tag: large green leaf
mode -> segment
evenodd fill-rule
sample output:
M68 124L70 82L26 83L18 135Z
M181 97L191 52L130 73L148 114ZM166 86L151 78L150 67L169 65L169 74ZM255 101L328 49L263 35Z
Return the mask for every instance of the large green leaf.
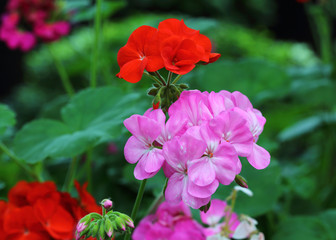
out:
M290 78L284 69L269 62L263 60L249 59L250 60L232 61L219 61L209 65L201 67L193 71L187 78L195 81L195 87L202 90L213 91L227 90L230 91L239 91L253 98L254 102L271 98L273 99L288 93Z
M234 211L238 213L246 214L250 216L255 217L265 213L273 209L281 193L280 176L280 168L276 161L272 160L270 165L265 169L261 170L257 170L250 166L244 158L243 165L241 174L248 182L249 189L253 192L253 196L250 197L240 192L238 194L237 200ZM222 199L223 200L228 197L232 189L232 185L226 186L221 185L213 197L214 198Z
M36 120L25 125L17 134L14 140L14 149L18 156L28 162L33 163L41 161L49 157L72 157L82 153L89 148L101 143L109 141L119 136L123 132L122 121L133 113L143 113L146 98L141 98L140 94L123 94L120 89L111 87L104 87L106 88L88 89L83 91L74 96L66 106L62 108L61 113L62 121L45 119Z
M4 134L4 133L8 127L13 126L16 122L15 117L15 113L11 110L6 105L0 104L0 135Z
M336 233L335 229L336 225L336 209L332 209L315 216L299 216L291 217L282 222L279 226L278 230L275 235L272 239L276 240L280 240L284 239L289 240L332 240L336 239Z

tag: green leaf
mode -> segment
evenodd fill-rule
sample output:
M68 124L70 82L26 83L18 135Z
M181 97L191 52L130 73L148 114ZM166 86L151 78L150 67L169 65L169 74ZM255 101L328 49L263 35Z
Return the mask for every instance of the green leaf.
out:
M288 92L288 86L290 79L288 75L284 69L269 62L262 60L248 59L250 60L234 61L219 61L205 67L199 68L191 73L187 78L194 79L196 80L196 88L203 90L214 91L219 91L224 89L230 91L239 91L250 97L254 98L253 102L258 101L264 101L265 99L281 97Z
M331 209L321 213L317 216L296 216L288 218L280 224L278 230L275 235L272 239L276 240L280 240L284 239L289 240L332 240L336 239L336 230L335 232L336 224L336 209Z
M11 126L15 125L16 122L15 117L15 113L11 110L10 110L8 106L1 104L0 105L0 135L4 134L7 128Z
M258 170L249 165L244 158L242 171L240 175L244 177L247 181L249 188L253 193L253 197L250 197L241 192L238 193L237 201L235 207L234 212L245 214L254 217L261 215L273 209L281 193L280 176L280 168L276 161L272 160L270 165L266 168L262 170ZM225 200L229 195L232 190L232 186L237 184L226 186L221 185L213 197L214 198Z
M293 217L289 218L282 223L280 225L276 234L271 238L274 240L284 240L282 239L291 240L333 240L326 233L326 226L318 217L306 216L302 217L300 216L298 217Z
M140 94L130 94L124 95L118 88L108 87L102 88L88 89L81 92L74 96L66 106L62 108L61 113L62 121L43 119L36 120L25 125L17 134L14 140L14 150L20 158L24 159L27 163L34 163L39 162L49 157L55 158L60 157L73 157L83 153L89 148L118 137L124 129L122 125L123 120L133 114L140 111L144 111L144 103L146 103L146 99L142 98Z
M336 115L335 111L330 113L322 113L302 120L289 127L282 131L279 135L279 140L282 141L287 141L292 139L314 131L319 127L324 124L332 124L336 123Z

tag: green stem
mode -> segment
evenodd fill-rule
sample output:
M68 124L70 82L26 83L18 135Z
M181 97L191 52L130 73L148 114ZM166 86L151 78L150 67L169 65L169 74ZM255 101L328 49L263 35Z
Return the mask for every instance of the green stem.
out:
M132 220L135 221L135 219L137 215L138 210L143 196L146 184L147 179L144 179L141 183L140 188L139 188L135 203L133 207L133 209L131 215ZM124 240L129 240L131 236L131 233L127 233L124 238Z
M158 71L154 72L154 73L157 77L162 83L163 87L164 86L166 85L166 83L164 79Z
M30 176L34 179L35 179L40 182L44 181L43 180L41 176L35 172L27 165L21 160L13 153L1 142L0 143L0 149L7 155L19 166Z
M77 157L73 157L70 164L65 180L63 187L63 191L71 192L70 191L75 178L77 166L78 165L78 161Z
M172 84L175 84L182 76L183 75L179 75L173 80Z
M69 77L64 66L61 61L57 58L53 51L51 46L49 46L48 49L51 56L54 62L56 68L60 77L65 90L66 90L67 94L71 97L73 96L75 92L73 87L69 79Z
M101 27L101 9L102 1L104 0L96 0L96 11L94 24L95 34L93 50L92 56L91 67L91 71L90 86L93 88L95 88L97 83L97 67L98 55L98 51Z
M145 74L160 85L162 85L162 82L160 81L155 77L147 72L144 72L144 74Z
M229 214L226 214L225 220L225 224L223 230L224 230L224 234L228 233L230 230L230 220L232 215L233 209L234 209L237 195L237 191L234 189L231 195L231 207L229 209Z
M167 86L169 86L173 75L173 73L169 71L168 73L167 80Z

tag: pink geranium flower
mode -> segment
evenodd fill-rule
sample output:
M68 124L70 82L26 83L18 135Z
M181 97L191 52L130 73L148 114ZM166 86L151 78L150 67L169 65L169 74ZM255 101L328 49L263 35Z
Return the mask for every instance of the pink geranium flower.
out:
M135 178L141 180L149 178L155 175L160 169L164 161L162 150L157 148L153 145L155 141L162 131L162 125L156 120L165 118L164 114L161 109L157 109L152 112L151 118L144 116L138 115L134 115L124 121L125 126L133 135L127 142L124 149L124 153L125 157L128 162L133 164L138 162L137 166L135 167L134 172Z
M210 185L200 186L196 185L189 177L190 172L189 171L190 163L194 160L200 159L203 155L206 149L206 144L202 141L188 134L185 134L181 137L177 137L166 143L163 147L163 153L167 163L166 169L164 168L166 176L169 178L165 194L166 200L176 204L182 200L189 206L196 209L206 205L210 200L211 196L216 190L218 186L218 180L214 180Z
M206 151L201 158L193 160L189 164L189 174L190 178L193 182L199 186L206 186L210 184L217 179L221 183L225 185L229 185L234 179L237 171L237 164L239 160L236 152L234 147L229 143L225 141L221 141L221 138L217 135L206 125L202 125L201 127L194 127L189 129L188 133L196 137L197 136L204 141L207 145Z
M143 219L135 229L131 239L135 240L177 240L175 239L184 240L205 240L206 238L203 232L203 227L194 220L192 218L190 210L182 201L177 204L172 204L167 202L163 202L158 208L155 214L149 215Z

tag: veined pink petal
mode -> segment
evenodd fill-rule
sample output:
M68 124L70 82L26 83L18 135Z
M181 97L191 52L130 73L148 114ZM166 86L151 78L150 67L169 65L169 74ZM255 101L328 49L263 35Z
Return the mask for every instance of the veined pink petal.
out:
M143 161L144 169L147 173L150 173L159 171L163 164L164 160L163 154L161 149L157 149L153 148L153 149L147 151L142 157L140 161Z
M270 161L270 155L268 151L258 145L254 143L253 146L253 150L250 156L247 157L248 162L255 168L258 169L263 169L267 167L269 165Z
M132 116L124 121L124 124L127 129L137 138L141 141L147 144L151 144L158 137L161 132L160 125L154 120L144 116L136 115L132 115Z
M182 199L182 194L185 183L186 179L185 181L186 176L180 173L177 172L170 176L170 177L168 181L167 186L165 193L165 195L166 201L167 201L173 204L178 204Z
M132 164L136 163L148 150L148 147L142 142L135 137L133 136L131 136L128 140L125 145L124 152L125 157L126 161Z

